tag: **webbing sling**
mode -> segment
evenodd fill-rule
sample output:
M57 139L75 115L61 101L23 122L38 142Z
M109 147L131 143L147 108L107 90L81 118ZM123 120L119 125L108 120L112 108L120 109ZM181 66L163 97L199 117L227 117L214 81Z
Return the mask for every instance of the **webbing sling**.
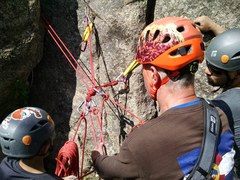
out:
M215 158L216 147L218 142L218 139L220 131L220 126L221 124L218 112L215 108L210 102L206 100L202 100L202 101L204 105L204 134L202 142L202 146L201 150L200 155L192 171L188 177L187 180L200 180L211 179L211 174L213 162Z

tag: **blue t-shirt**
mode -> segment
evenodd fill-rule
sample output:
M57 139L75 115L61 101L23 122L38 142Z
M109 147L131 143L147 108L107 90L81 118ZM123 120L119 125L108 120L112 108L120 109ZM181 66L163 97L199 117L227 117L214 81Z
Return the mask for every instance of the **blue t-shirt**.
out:
M5 157L2 161L0 165L0 179L5 180L17 180L21 179L28 180L51 180L62 179L54 175L52 175L45 173L39 174L35 174L28 172L24 170L20 167L18 159L11 158L9 157Z

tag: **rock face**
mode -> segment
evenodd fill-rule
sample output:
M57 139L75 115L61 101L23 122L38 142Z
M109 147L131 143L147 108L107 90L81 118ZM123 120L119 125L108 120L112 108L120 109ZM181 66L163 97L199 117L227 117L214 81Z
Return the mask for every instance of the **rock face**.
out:
M194 19L199 16L204 15L208 16L216 22L220 24L227 29L233 27L240 27L240 18L239 16L240 12L237 10L240 5L240 2L231 0L227 2L222 0L218 1L217 0L209 1L205 0L201 1L193 0L194 1L185 0L181 1L172 0L168 1L156 1L155 14L155 19L168 16L175 16L186 17L192 19ZM216 95L211 92L213 89L209 86L208 86L206 82L206 78L204 74L204 62L200 68L200 69L196 75L196 91L198 95L202 97L211 99ZM212 38L211 34L204 34L205 48L206 48L208 44L210 39Z
M25 105L42 107L52 116L56 123L57 136L53 154L50 158L49 169L54 170L53 158L57 156L58 151L66 141L74 136L81 112L86 113L86 104L81 105L86 99L88 90L92 89L91 65L90 61L92 55L95 85L101 85L115 80L125 70L135 57L135 50L138 37L145 25L155 19L168 16L179 16L193 19L201 15L207 15L227 28L239 26L240 18L238 8L240 3L236 1L199 1L191 0L177 1L173 0L169 1L120 0L116 1L102 0L93 0L89 1L77 0L67 1L63 0L41 1L41 9L42 15L50 24L68 48L72 55L89 76L85 76L81 69L74 63L72 68L67 59L72 59L69 55L65 57L61 50L52 39L48 33L45 34L44 47L42 41L43 33L41 28L42 24L40 17L40 1L32 1L25 2L0 2L1 7L0 32L1 41L0 54L0 76L1 80L0 89L0 110L4 116L15 108ZM110 98L143 119L148 120L157 115L157 106L146 93L144 86L140 66L132 72L128 84L120 83L116 86L103 88L105 94L108 94ZM108 154L118 152L119 147L132 126L138 123L138 119L126 112L108 99L102 112L103 122L102 132L104 136ZM91 123L90 112L85 116L88 127L84 163L84 171L88 171L92 168L89 160L91 151L100 141L100 130L97 119L93 118L94 128L97 132L95 137ZM206 83L203 64L196 76L196 89L199 96L213 98L212 89ZM84 52L79 49L86 26L86 14L93 21L95 26L90 43ZM79 147L79 154L83 143L84 127L83 122L80 127L75 140ZM96 105L95 109L100 117L101 113L102 95L97 93L92 99ZM209 35L205 34L205 39L209 39Z
M27 99L29 91L29 85L31 85L31 73L36 64L40 62L42 56L43 42L43 30L39 21L40 13L40 1L36 0L29 1L20 2L16 1L1 1L0 4L1 9L0 14L0 35L1 39L0 44L0 79L1 83L0 88L0 111L1 109L0 119L11 111L16 108L23 105L27 105Z

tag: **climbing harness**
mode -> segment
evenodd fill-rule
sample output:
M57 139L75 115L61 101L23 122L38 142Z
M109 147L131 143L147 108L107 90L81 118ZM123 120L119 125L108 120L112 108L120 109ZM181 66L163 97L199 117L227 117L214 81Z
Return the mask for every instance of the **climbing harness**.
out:
M126 70L117 77L114 81L101 85L95 80L94 75L94 70L92 53L91 38L91 34L94 30L94 24L87 15L86 17L87 24L86 28L82 37L82 41L80 45L80 49L83 53L88 45L89 49L90 57L90 70L91 78L88 74L71 53L67 47L53 28L47 20L43 16L42 18L45 27L48 33L54 41L76 73L77 77L81 80L88 90L86 97L80 104L77 109L80 115L74 135L71 140L67 141L59 151L56 160L56 165L55 174L61 177L72 175L77 176L79 180L95 171L93 170L87 173L83 173L84 159L84 154L87 134L88 122L90 122L91 129L94 141L95 141L95 148L99 148L99 141L103 144L103 149L105 154L107 154L106 147L104 140L104 136L102 130L102 122L103 112L105 105L105 101L110 101L114 106L122 109L134 117L139 120L139 126L145 122L140 118L138 117L130 111L110 97L104 92L103 88L115 86L119 83L126 83L127 76L138 64L135 59ZM84 124L84 133L83 138L81 144L81 163L79 163L79 156L78 147L75 141L77 135L80 127L83 122ZM100 96L102 99L101 108L98 108L95 102L92 97L96 95ZM97 133L94 126L94 119L97 120L99 136L99 140L98 140ZM91 82L91 86L86 82Z

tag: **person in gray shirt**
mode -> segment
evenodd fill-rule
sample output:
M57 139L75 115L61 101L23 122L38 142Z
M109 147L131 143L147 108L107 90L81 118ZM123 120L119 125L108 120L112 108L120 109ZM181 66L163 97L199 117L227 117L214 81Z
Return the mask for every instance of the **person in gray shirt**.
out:
M213 20L206 16L202 16L195 19L194 21L198 28L204 33L208 31L212 31L216 37L213 38L207 48L205 54L206 61L206 65L205 73L208 79L208 83L213 86L217 86L222 89L222 93L216 96L216 97L213 101L214 104L222 109L228 117L229 124L234 134L236 155L235 156L235 162L238 174L240 174L240 149L240 115L239 111L240 93L240 28L232 28L225 31L223 27L213 21Z

